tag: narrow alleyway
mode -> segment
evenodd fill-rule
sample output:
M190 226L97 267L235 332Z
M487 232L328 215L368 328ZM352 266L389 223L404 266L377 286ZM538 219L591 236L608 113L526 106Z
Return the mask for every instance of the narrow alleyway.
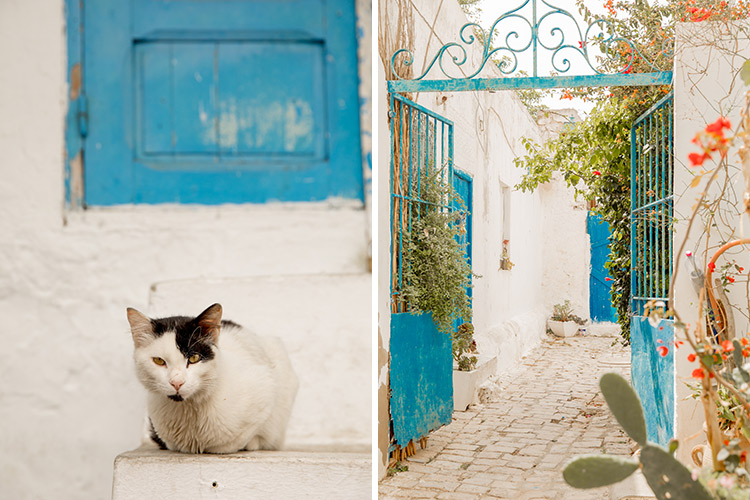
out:
M413 498L428 498L466 500L481 499L509 499L600 500L608 498L609 488L576 491L562 480L562 468L575 455L606 452L611 454L631 455L630 442L609 411L598 389L598 379L603 373L614 371L628 377L629 349L622 347L615 337L586 336L563 339L548 339L525 359L521 372L501 383L502 389L492 402L471 407L465 412L454 412L452 423L432 433L428 439L428 445L404 463L409 469L383 479L379 485L380 499Z

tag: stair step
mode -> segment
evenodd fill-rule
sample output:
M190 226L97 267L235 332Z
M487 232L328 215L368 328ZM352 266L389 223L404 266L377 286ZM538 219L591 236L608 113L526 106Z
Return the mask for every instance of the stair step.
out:
M309 499L344 500L367 499L371 498L371 455L364 453L282 451L280 452L258 451L221 455L197 455L150 449L138 449L118 455L114 463L113 500L186 500L208 498L223 500L288 500Z

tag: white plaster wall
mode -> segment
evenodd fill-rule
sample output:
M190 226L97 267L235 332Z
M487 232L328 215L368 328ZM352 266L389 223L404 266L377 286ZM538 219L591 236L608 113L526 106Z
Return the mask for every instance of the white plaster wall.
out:
M543 225L544 297L544 308L550 315L554 305L570 300L573 312L582 318L589 318L589 282L591 259L590 238L586 231L587 210L585 200L576 199L573 188L568 187L560 174L554 174L551 181L539 187L545 208Z
M378 117L377 128L378 139L377 144L377 182L375 191L377 199L377 246L375 250L377 258L377 296L376 294L378 337L378 365L376 374L378 401L378 454L376 462L378 467L378 479L384 477L387 471L390 419L388 396L388 379L390 328L390 193L389 177L391 155L390 153L390 135L387 116L389 106L385 84L385 74L383 66L381 62L377 66Z
M510 259L515 265L511 271L499 270L502 251L503 227L501 185L515 187L524 172L514 166L513 159L526 153L519 139L526 136L540 141L549 136L541 132L515 94L509 91L487 92L425 93L411 96L420 104L455 122L455 166L471 174L474 180L474 235L472 260L475 272L483 277L475 280L474 297L474 321L479 349L484 356L498 355L498 372L512 370L525 353L540 341L552 304L570 298L580 316L588 316L588 242L585 230L585 211L572 200L572 191L558 185L546 186L532 194L511 190ZM406 38L414 54L414 75L420 75L425 65L444 43L456 40L466 17L456 1L434 2L406 0L400 1L381 2L380 20L388 19L392 25L381 26L391 40L396 39L394 21L400 3L403 16L412 18L413 30L406 30ZM457 69L447 62L446 67L451 74L469 73L481 58L481 46L469 46L469 63ZM497 69L489 66L482 73L499 76ZM436 65L427 77L442 78ZM392 53L397 47L388 47L388 65ZM381 203L387 203L387 198L381 195Z
M132 372L132 345L124 312L127 305L146 310L150 285L164 280L286 274L366 273L368 246L365 211L361 207L316 205L199 207L193 206L124 207L68 214L66 226L63 222L63 127L66 105L64 16L62 1L10 0L0 2L0 114L0 147L4 177L0 187L0 314L5 319L0 335L4 355L0 368L0 450L0 479L3 499L98 499L109 498L114 455L138 445L143 413L143 390ZM359 353L364 362L370 353Z
M679 244L687 237L686 250L693 250L705 267L706 238L702 236L703 226L698 219L687 236L687 221L698 198L705 187L708 175L697 187L689 188L698 169L688 166L688 154L699 150L691 141L697 133L721 116L727 116L734 127L733 132L738 130L740 109L747 89L738 77L741 64L750 57L750 41L747 36L750 25L746 23L723 26L716 23L677 24L674 90L675 128L674 132L675 166L674 182L676 227L674 256L677 273L675 292L675 305L683 320L694 329L698 319L697 296L687 274L685 252L679 252ZM698 403L684 398L690 393L685 384L691 381L690 373L697 365L686 360L687 352L681 353L675 357L676 373L676 436L682 442L678 452L680 459L687 461L690 448L704 440L700 429L703 422L702 411ZM720 239L725 241L747 236L748 218L740 215L744 181L740 169L736 146L727 154L732 178L725 197L730 204L735 201L735 208L724 213L724 221L736 231L733 236L723 227L724 236L719 237L715 228L710 243L709 260L718 247ZM730 300L747 312L744 286L730 287ZM749 331L747 319L735 311L735 324L739 336ZM748 253L746 249L732 253L740 266L750 269ZM718 196L717 188L709 190L711 199ZM709 161L703 166L707 169L713 169L716 165Z
M522 356L539 343L545 331L544 286L556 286L544 282L543 246L544 242L544 204L539 193L511 192L510 260L516 265L509 271L499 269L502 252L503 223L501 186L514 186L521 179L522 171L514 166L513 159L525 151L520 141L523 136L540 140L542 136L536 124L513 92L416 93L411 99L454 122L455 152L454 165L473 176L473 269L482 277L475 280L473 297L476 337L481 356L498 356L498 373L514 370ZM386 44L396 41L399 24L411 19L414 27L401 30L414 51L414 74L420 75L425 60L430 57L445 43L456 39L466 18L458 3L453 0L443 2L392 0L380 2L380 41L388 46L381 53L379 81L386 75L383 57L385 51L390 65L390 55L399 47ZM380 171L379 203L379 256L382 262L388 262L390 237L388 224L389 200L387 172ZM386 350L389 331L388 268L382 267L379 274L379 330ZM381 135L379 167L388 168L390 157L390 144L384 144ZM381 125L386 119L387 107L380 105L379 118ZM470 50L470 60L477 61L479 52ZM379 125L381 134L390 132ZM386 98L382 89L381 99Z

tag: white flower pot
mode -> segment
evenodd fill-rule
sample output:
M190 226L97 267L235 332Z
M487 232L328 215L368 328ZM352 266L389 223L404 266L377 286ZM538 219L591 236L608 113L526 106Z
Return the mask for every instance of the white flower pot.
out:
M561 337L571 337L575 335L578 331L579 327L578 323L572 321L568 321L564 322L560 321L548 320L548 326L556 336Z
M453 370L453 389L454 411L465 411L474 399L479 373L479 370L465 371Z

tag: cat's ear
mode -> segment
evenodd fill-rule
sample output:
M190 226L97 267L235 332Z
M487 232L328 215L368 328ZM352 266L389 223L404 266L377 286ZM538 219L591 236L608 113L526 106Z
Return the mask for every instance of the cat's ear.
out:
M222 311L222 305L215 303L202 312L196 319L204 335L209 336L214 343L218 338L221 326Z
M127 316L131 329L131 331L135 347L141 347L153 340L153 330L151 320L145 315L133 308L127 308Z

